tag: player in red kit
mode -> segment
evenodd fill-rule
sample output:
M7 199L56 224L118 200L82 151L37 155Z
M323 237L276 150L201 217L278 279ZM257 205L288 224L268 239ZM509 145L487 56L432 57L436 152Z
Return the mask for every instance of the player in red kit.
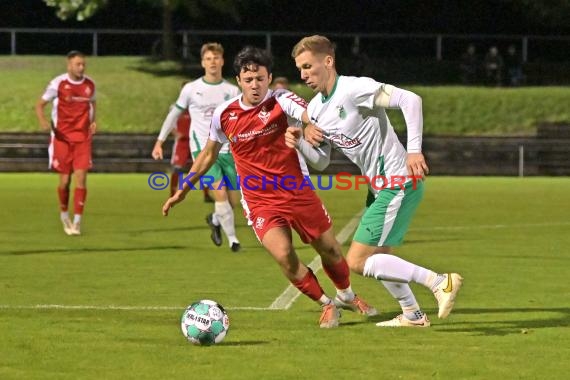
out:
M81 235L80 226L87 192L86 181L87 173L91 166L92 135L96 132L95 111L95 83L84 74L86 65L85 55L78 51L70 51L67 56L67 73L58 76L49 83L44 93L37 102L35 109L41 128L45 130L51 130L51 139L49 147L49 167L59 173L58 195L60 206L60 216L66 235ZM71 176L72 172L75 180L74 201L74 219L72 224L68 211ZM44 111L45 107L49 102L53 102L51 114L51 124L46 117Z
M337 327L340 316L339 308L349 309L369 316L378 314L376 310L355 294L351 289L348 266L341 252L341 248L334 235L330 216L312 187L291 185L302 183L308 173L304 161L297 152L286 147L284 135L288 126L308 120L305 110L307 102L288 90L270 91L272 58L266 51L252 47L246 47L236 55L234 63L237 82L243 93L227 101L216 108L212 119L209 139L204 149L196 159L181 190L165 202L162 209L164 215L168 215L170 208L183 200L192 185L196 183L214 162L223 143L229 142L234 157L242 191L244 209L258 239L275 260L288 280L305 295L322 305L322 313L319 322L321 328ZM292 243L292 229L296 230L303 242L311 244L320 256L324 270L337 289L336 297L332 299L325 294L313 272L299 260Z

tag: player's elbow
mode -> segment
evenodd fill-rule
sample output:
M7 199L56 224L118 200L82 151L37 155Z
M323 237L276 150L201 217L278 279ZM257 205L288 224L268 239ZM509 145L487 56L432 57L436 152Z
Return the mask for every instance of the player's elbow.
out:
M322 171L328 167L330 163L330 158L328 157L324 158L320 158L317 162L309 162L309 165L314 169L318 171Z

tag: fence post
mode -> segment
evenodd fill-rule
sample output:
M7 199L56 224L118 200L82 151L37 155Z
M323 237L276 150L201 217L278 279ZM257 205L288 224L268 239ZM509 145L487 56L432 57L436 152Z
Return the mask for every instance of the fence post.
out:
M519 165L518 171L519 177L524 177L524 145L519 145Z
M527 63L528 59L528 36L524 36L522 39L522 59L523 63Z
M436 57L437 61L441 61L442 59L442 35L437 35L436 40Z
M16 55L16 32L17 31L13 30L11 32L11 55Z
M266 44L266 50L271 53L271 47L272 43L271 38L271 33L267 33L265 34Z
M93 56L97 56L98 54L98 35L97 31L95 31L93 32L92 41L92 54Z
M184 31L182 35L182 56L184 60L188 59L188 52L189 48L188 41L188 32L186 31Z

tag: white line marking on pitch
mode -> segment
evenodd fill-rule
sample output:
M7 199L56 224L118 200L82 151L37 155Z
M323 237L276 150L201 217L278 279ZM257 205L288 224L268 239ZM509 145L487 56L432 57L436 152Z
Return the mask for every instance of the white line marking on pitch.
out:
M271 310L286 310L290 308L295 301L302 293L290 283L285 290L278 296L268 308ZM351 219L336 236L340 244L344 244L351 235L357 226L364 210L362 210ZM319 255L316 255L308 265L312 269L315 274L317 272L323 267Z
M111 310L136 311L159 311L180 310L184 310L186 306L131 306L109 305L69 305L47 304L38 304L36 305L0 305L0 309L7 309L18 310L27 309L42 310L49 309L72 310L100 310L104 311ZM265 307L225 307L225 309L232 310L236 310L267 311L272 309Z
M436 226L428 227L410 228L409 231L422 231L445 230L465 230L488 229L515 228L526 227L542 227L565 226L570 226L570 222L556 222L552 223L539 223L517 224L505 224L483 225L459 226Z

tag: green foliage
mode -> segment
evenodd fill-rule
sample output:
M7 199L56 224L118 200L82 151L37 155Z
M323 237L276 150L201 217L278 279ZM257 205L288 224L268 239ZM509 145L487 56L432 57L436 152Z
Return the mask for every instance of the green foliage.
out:
M43 0L46 4L48 6L56 8L56 14L60 19L65 20L74 17L79 21L82 21L92 16L103 7L107 5L108 0Z
M201 202L201 194L192 194L165 219L159 210L168 193L149 190L146 175L91 174L81 237L66 236L61 229L55 192L57 177L53 174L0 174L0 203L9 217L0 230L0 363L0 379L186 379L201 376L223 379L553 379L568 378L570 300L566 296L568 286L567 265L570 259L567 209L570 178L428 178L424 198L398 256L438 271L458 270L466 280L450 318L438 321L435 301L429 290L413 285L418 301L433 320L430 329L381 329L355 313L343 312L340 328L325 331L318 328L319 306L301 295L288 310L244 310L237 307L268 307L289 284L272 259L265 253L238 210L236 214L237 231L244 251L234 255L226 245L218 248L212 245L203 217L213 206ZM213 299L225 305L232 323L231 332L220 345L199 348L186 342L180 330L179 316L190 302L203 298ZM363 206L366 193L362 191L320 191L334 222L339 232ZM390 319L400 311L397 303L377 281L352 274L353 289L382 311L379 319ZM315 252L295 238L296 248L305 263L315 258ZM316 273L326 291L333 295L334 287L321 270ZM88 308L40 308L35 305L92 306Z

